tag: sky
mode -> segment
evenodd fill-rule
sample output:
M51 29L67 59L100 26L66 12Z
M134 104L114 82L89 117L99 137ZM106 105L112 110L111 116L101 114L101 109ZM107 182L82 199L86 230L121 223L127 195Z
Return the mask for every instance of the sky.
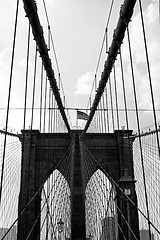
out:
M53 37L55 48L68 107L75 108L86 108L91 90L100 51L108 17L111 1L99 0L79 0L45 0L51 29ZM8 87L14 26L16 2L7 0L1 3L0 14L0 89L0 108L6 108L7 104ZM140 108L151 108L150 94L148 85L144 47L140 19L139 8L137 3L135 9L130 28L130 32L132 41L132 48L134 60L135 76L137 83L138 104ZM160 55L159 46L160 38L160 32L158 10L158 0L142 0L150 60L156 107L160 109L159 94L160 90L159 79ZM11 108L24 107L24 89L25 77L26 55L28 21L25 15L22 2L20 0L16 46L14 65L11 99ZM127 100L129 108L133 106L133 92L130 81L130 74L127 47L127 43L124 39L123 48L123 55L126 78ZM119 15L119 10L123 1L119 0L115 0L108 30L108 46L110 46L114 30L116 26ZM11 110L9 118L9 127L18 130L22 129L23 125L23 112L20 110ZM38 13L47 43L47 23L42 0L37 1ZM142 112L140 116L142 127L148 126L154 124L150 112ZM31 47L31 52L29 64L29 79L33 78L35 44L32 40ZM37 82L35 107L39 107L40 79L40 72L41 66L39 61L37 65ZM107 56L105 47L104 47L97 76L98 82ZM31 106L33 80L30 80L28 90L28 96L27 107ZM5 125L6 111L0 109L0 129ZM49 53L52 60L52 64L57 80L58 76L52 49ZM70 111L72 126L76 125L76 111ZM119 107L123 106L122 94L120 90L119 97ZM34 123L35 129L37 126L38 112L36 113ZM117 64L117 75L120 79L120 69L118 61ZM30 112L28 112L26 126L29 127ZM131 128L135 127L131 116ZM117 81L117 85L121 90L121 83ZM121 126L124 120L122 116Z

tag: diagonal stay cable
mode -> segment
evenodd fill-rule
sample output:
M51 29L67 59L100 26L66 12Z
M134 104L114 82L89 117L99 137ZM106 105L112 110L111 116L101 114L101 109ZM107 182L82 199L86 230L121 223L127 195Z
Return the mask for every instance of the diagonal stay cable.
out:
M90 154L91 157L92 155L92 158L96 163L99 167L101 171L102 170L103 173L104 171L106 175L111 182L124 194L127 200L129 200L129 201L142 215L147 221L148 219L144 213L143 213L141 209L139 209L135 203L124 193L123 189L119 187L119 186L116 182L108 173L104 168L93 155L88 149L85 145L85 144L81 142L81 146ZM150 220L150 224L156 231L156 232L160 234L160 230L157 229L151 221Z
M3 183L4 173L5 159L6 149L7 135L8 121L9 119L10 103L11 96L13 73L14 60L15 52L16 41L17 29L18 20L19 6L19 0L17 0L16 8L16 12L14 28L14 33L12 47L12 51L11 62L10 69L9 86L8 91L7 108L5 124L5 131L6 129L4 140L4 146L2 162L1 172L0 185L0 203L1 205L2 193Z
M8 229L5 234L2 238L1 240L5 239L5 238L15 224L18 220L20 216L24 213L27 208L31 203L33 200L41 190L44 184L42 182L42 184L37 191L30 200L27 205L26 205L18 216L12 224ZM57 169L58 167L62 162L65 157L66 159L66 155L69 154L67 153L71 151L73 144L72 142L60 160L57 164L54 169Z

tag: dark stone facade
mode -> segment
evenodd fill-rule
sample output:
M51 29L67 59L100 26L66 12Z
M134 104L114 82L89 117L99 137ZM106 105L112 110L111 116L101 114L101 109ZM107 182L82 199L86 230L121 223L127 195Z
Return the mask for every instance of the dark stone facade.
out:
M24 212L21 216L18 222L18 240L25 240L36 220L36 223L29 239L32 240L37 239L40 229L40 219L39 215L41 206L41 191L34 197L35 194L46 181L55 168L60 171L62 175L66 178L71 190L71 240L82 240L86 239L85 232L85 191L86 185L95 171L99 169L104 172L104 174L108 173L112 180L114 181L116 190L116 198L118 213L118 223L123 232L119 231L119 240L124 240L123 234L130 240L135 239L132 232L136 235L137 239L140 239L139 236L138 213L136 208L137 204L137 199L135 189L134 171L133 167L132 150L132 145L133 141L129 139L129 135L131 135L133 131L116 131L113 133L108 134L88 133L82 139L78 139L82 131L73 131L72 139L67 133L42 134L38 131L34 130L32 131L22 131L22 135L20 136L22 144L22 162L21 183L21 187L19 199L19 214L25 208ZM83 180L83 172L82 161L85 161L85 157L81 148L81 142L86 147L91 154L91 160L94 166L93 171L88 175L88 179ZM71 147L73 152L71 161L67 164L70 164L70 177L66 176L61 167L59 162L70 147ZM130 202L119 189L119 185L128 195L134 204L131 204ZM124 219L128 220L132 229L128 231L128 227ZM26 207L33 196L34 200Z

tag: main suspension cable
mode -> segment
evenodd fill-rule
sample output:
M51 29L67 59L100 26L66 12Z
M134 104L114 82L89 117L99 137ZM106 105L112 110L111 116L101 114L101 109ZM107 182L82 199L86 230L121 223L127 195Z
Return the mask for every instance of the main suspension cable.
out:
M108 56L104 66L104 69L102 73L100 83L99 81L99 86L96 93L89 116L88 120L83 131L81 135L82 138L88 129L93 118L98 105L105 88L107 82L109 77L118 53L120 47L122 43L127 26L128 25L130 20L133 13L134 5L135 7L136 0L125 0L120 12L120 16L118 21L116 29L114 32L112 43L108 53Z

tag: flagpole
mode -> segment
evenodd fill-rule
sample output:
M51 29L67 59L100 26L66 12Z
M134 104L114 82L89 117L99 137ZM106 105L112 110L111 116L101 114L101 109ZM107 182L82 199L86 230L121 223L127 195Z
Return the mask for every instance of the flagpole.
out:
M76 129L78 129L78 116L76 116ZM78 111L78 110L77 109L77 111ZM77 114L78 114L78 113L77 112Z

